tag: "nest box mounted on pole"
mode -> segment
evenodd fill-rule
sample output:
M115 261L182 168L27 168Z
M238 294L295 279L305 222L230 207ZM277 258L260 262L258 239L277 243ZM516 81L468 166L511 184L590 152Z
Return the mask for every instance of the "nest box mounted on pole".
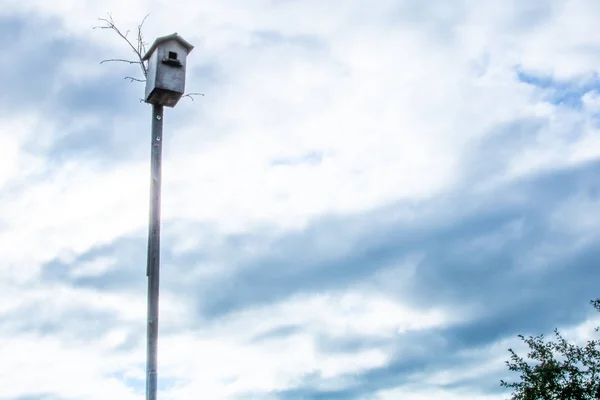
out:
M151 153L151 183L147 270L148 284L147 354L146 383L146 400L157 400L158 378L157 368L159 307L160 261L161 190L161 169L163 125L163 106L174 107L183 95L185 90L186 64L187 56L194 47L175 33L156 39L142 60L149 62L146 74L145 102L152 104Z
M150 104L174 107L185 92L186 66L186 60L188 55L194 47L176 33L157 38L142 59L148 62L145 93L145 101Z

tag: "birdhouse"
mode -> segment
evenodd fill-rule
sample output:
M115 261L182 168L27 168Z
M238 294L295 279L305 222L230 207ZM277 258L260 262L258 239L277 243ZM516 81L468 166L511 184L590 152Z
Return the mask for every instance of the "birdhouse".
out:
M144 56L142 61L148 61L147 70L145 94L145 99L146 103L161 105L169 107L174 107L185 92L186 66L186 60L188 55L194 47L182 38L176 33L173 34L157 38Z

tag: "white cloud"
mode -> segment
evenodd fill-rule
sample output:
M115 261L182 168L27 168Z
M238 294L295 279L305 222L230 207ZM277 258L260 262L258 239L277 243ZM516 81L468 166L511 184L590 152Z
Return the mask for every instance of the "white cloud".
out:
M599 102L594 92L584 95L582 110L548 103L538 89L518 81L515 68L583 83L599 66L597 38L591 35L599 5L593 0L538 2L436 1L424 6L419 0L335 3L252 0L212 2L154 1L4 1L1 16L34 15L61 21L44 39L82 39L101 50L95 62L87 52L62 66L55 82L74 84L97 79L116 66L96 64L104 57L126 55L128 51L111 32L90 29L108 10L125 29L133 28L148 12L146 39L177 31L197 46L192 55L188 89L207 93L195 103L182 101L175 110L167 110L165 121L163 220L185 222L167 233L173 238L188 236L176 244L175 254L185 254L204 242L219 243L220 235L231 232L251 232L261 226L276 227L278 233L303 227L321 216L365 212L403 199L418 203L443 194L464 183L469 151L493 132L520 119L536 118L544 123L533 140L503 161L496 174L472 185L494 186L544 170L598 159L600 148L594 121ZM0 281L0 311L9 313L24 305L49 303L39 311L48 320L75 305L91 311L114 311L122 323L139 325L136 329L112 327L103 339L85 346L59 336L18 336L4 332L0 386L11 388L1 395L16 396L31 391L31 382L36 382L37 390L75 398L139 398L120 379L106 377L114 370L142 380L143 348L115 354L104 352L142 332L146 304L142 294L110 294L40 283L40 269L53 259L72 264L79 254L127 235L139 237L146 235L149 171L146 154L149 107L141 106L131 115L117 115L110 121L73 112L67 129L83 131L106 125L106 135L131 152L131 157L98 164L97 159L74 157L64 162L50 158L46 153L67 130L46 107L0 119L0 187L7 193L0 198ZM160 340L161 377L177 382L162 395L171 399L192 398L201 392L214 400L256 391L286 390L299 384L307 375L318 371L330 387L341 387L353 375L389 362L389 349L375 347L350 354L330 354L316 346L317 337L330 336L340 340L357 336L392 340L400 333L438 328L468 319L469 310L416 310L376 292L372 287L400 288L411 273L394 271L378 275L370 288L354 286L345 291L295 297L280 303L240 311L194 332L185 331L186 321L195 317L193 301L167 291L161 298L162 326L171 328ZM554 223L577 234L591 234L597 220L581 217L581 212L591 213L598 202L579 196L552 215ZM429 390L410 386L380 393L379 398L497 398L480 394ZM92 278L118 265L115 254L72 267L70 276ZM251 342L252 336L289 325L302 330L285 338ZM200 221L214 227L214 239L189 231L186 224ZM350 232L329 238L328 252L344 252ZM278 159L298 160L310 153L320 154L320 162L273 165ZM236 267L212 260L208 274L226 274ZM477 245L487 249L499 244L497 236L485 236ZM256 255L274 243L271 236L246 253ZM435 375L448 381L458 377L454 371ZM476 377L471 369L460 376Z
M89 277L98 276L109 271L114 268L117 261L117 259L113 257L103 257L105 258L100 258L87 262L75 267L71 272L70 270L70 275L74 277Z
M430 389L428 390L410 386L406 388L386 390L381 392L378 396L376 400L393 400L399 398L410 400L423 400L437 398L435 399L456 400L472 399L489 400L505 400L506 395L502 394L496 395L488 395L480 393L463 390L445 390L441 389L435 390Z
M36 123L36 117L31 115L19 115L18 117L8 118L4 118L0 120L0 141L2 145L0 148L0 188L7 189L7 185L12 181L25 178L31 171L39 161L23 152L21 148L29 136L33 134Z
M393 26L388 16L381 25L384 14L399 6L392 1L370 6L368 14L360 1L329 14L315 3L279 4L264 13L257 9L265 3L232 3L228 6L186 5L178 24L206 38L223 30L236 30L240 42L213 44L200 42L191 57L202 64L207 62L219 71L224 83L211 84L200 102L183 105L192 118L174 133L168 111L166 127L164 217L215 221L226 230L244 230L247 225L263 221L294 227L302 226L312 217L333 212L359 212L402 198L426 198L441 192L459 179L461 155L466 144L496 125L528 115L554 119L545 136L557 135L553 126L571 126L581 116L543 107L530 89L517 81L514 72L515 60L505 57L507 46L519 51L529 44L506 43L500 32L513 22L519 7L513 4L505 7L516 14L492 8L490 3L469 4L470 8L452 8L439 3L426 17L463 21L452 40L432 37L422 25ZM596 157L589 146L593 133L572 143L573 155L565 159L562 141L530 149L510 164L509 178L569 159L574 161ZM38 9L61 17L67 28L80 35L84 20L91 24L98 7L76 7L66 1ZM275 30L284 35L312 35L322 43L323 49L286 44L270 45L252 39L257 30ZM321 165L270 166L270 162L281 157L296 157L311 151L318 151L324 156ZM160 4L148 21L154 30L173 18L180 4ZM145 11L151 5L114 3L102 7L115 6L114 15L122 16L127 27L136 10ZM140 165L130 178L133 185L147 185L145 166ZM96 170L87 180L112 182L114 174ZM484 59L485 71L474 75L472 66ZM104 41L112 33L95 31L93 40ZM534 32L555 26L553 15ZM202 76L190 76L198 86L206 85ZM91 213L110 212L106 203ZM193 25L196 19L213 21L207 25ZM520 38L528 38L534 33L516 31ZM204 110L198 118L193 117L194 107ZM66 215L58 210L54 213L59 219ZM479 37L495 39L486 44ZM578 37L569 42L575 48ZM481 24L482 12L488 23ZM138 204L146 204L137 194ZM123 231L116 228L114 238Z
M207 393L216 396L239 395L250 392L283 390L300 382L306 374L316 373L325 379L342 379L352 379L352 374L385 365L391 355L388 349L375 347L347 353L331 353L318 347L317 338L322 334L340 341L347 337L395 339L398 330L418 330L430 327L442 326L457 318L451 313L438 310L416 311L379 296L366 296L354 291L344 293L298 297L282 303L243 311L231 315L214 324L208 322L202 335L174 335L161 338L160 367L168 377L189 380L171 393L174 398L183 398L206 384L210 385ZM261 336L290 326L300 327L301 331L282 336ZM212 391L210 386L220 382Z

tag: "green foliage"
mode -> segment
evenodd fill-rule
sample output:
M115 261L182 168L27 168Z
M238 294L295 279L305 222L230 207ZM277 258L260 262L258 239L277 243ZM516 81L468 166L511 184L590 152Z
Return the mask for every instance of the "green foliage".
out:
M510 348L511 360L506 362L510 371L520 372L520 381L509 383L501 380L501 387L511 388L513 392L511 400L585 400L600 399L600 341L592 340L582 347L568 343L561 335L557 329L554 330L555 341L544 341L544 335L526 338L519 334L519 338L531 348L526 357L534 363L525 360ZM590 302L600 312L600 298ZM596 327L595 332L599 331L600 327Z

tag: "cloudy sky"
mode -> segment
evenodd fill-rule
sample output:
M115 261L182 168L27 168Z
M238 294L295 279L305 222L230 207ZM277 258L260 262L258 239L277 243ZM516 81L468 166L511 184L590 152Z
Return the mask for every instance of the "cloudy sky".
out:
M140 102L145 84L125 82L124 75L140 76L135 65L98 63L105 58L130 58L130 50L113 32L91 29L109 11L122 30L134 30L146 13L146 40L177 31L196 47L189 57L187 89L206 95L165 111L159 391L161 399L268 400L505 399L498 381L512 377L505 368L508 347L521 348L515 335L548 333L557 325L573 340L586 340L597 319L588 301L599 296L600 218L600 37L595 35L600 17L598 0L231 0L186 2L182 0L0 0L0 320L0 400L144 399L145 372L146 260L151 106Z

